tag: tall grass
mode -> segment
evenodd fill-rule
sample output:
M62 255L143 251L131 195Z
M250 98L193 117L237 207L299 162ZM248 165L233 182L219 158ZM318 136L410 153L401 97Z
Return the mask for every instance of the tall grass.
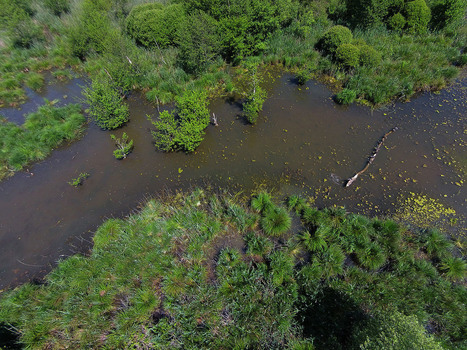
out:
M0 123L0 133L2 136L0 139L0 178L3 178L21 169L28 164L44 159L52 150L65 141L71 141L79 137L82 131L86 119L81 113L81 106L71 104L64 107L55 107L46 101L46 104L39 108L37 112L27 115L25 119L25 123L21 126L4 121Z
M255 226L245 227L246 217L257 217L256 211L234 197L212 195L203 190L196 190L190 194L179 193L157 200L151 200L138 212L125 219L110 219L99 228L94 237L94 249L89 257L73 256L63 261L46 278L43 285L27 284L14 290L3 292L0 299L0 324L10 324L20 332L20 341L25 347L40 348L207 348L268 348L310 349L313 342L315 349L331 348L335 349L356 348L380 339L379 320L395 313L410 314L420 330L430 324L434 338L417 331L417 343L442 344L448 348L460 348L466 344L465 329L467 323L466 314L465 261L449 254L439 263L423 256L427 238L414 239L414 234L406 231L393 222L344 213L343 209L316 210L304 205L301 214L304 233L294 232L306 249L300 253L300 245L294 237L286 241L267 235ZM387 324L389 331L384 336L389 343L408 339L396 324ZM310 239L319 237L319 228L327 226L324 243L312 247ZM413 247L408 252L414 259L408 259L399 254L409 244ZM264 191L272 208L279 208Z

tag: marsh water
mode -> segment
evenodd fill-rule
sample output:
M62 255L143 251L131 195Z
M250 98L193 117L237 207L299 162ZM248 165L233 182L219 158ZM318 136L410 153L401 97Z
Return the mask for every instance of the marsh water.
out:
M426 195L455 210L459 219L454 230L463 231L465 227L466 205L463 174L459 167L466 160L465 145L467 80L463 79L439 94L423 94L409 103L397 103L380 110L359 106L341 107L332 101L333 93L319 82L311 81L304 86L297 86L290 75L277 73L267 86L269 96L257 125L247 125L241 115L241 104L236 100L218 99L210 103L210 109L218 118L219 126L208 126L203 143L194 154L156 152L150 131L152 127L146 115L157 116L157 109L135 93L128 100L131 115L129 124L113 133L119 136L125 131L135 143L134 152L121 162L113 157L114 144L108 131L102 131L90 122L83 139L54 151L49 158L0 183L0 289L43 275L59 260L74 253L86 251L91 245L93 232L106 218L126 216L148 197L157 196L169 191L200 186L229 189L233 193L241 191L246 195L263 186L273 190L279 197L302 192L320 207L334 205L345 206L349 211L381 216L394 214L402 198L414 194ZM79 95L80 80L74 80L63 86L49 86L42 95L29 94L33 107L45 96L51 99L67 96L67 102ZM370 168L347 189L342 182L362 168L378 140L396 125L400 129L388 137ZM8 118L21 123L19 115L35 108L24 105L22 111L0 110ZM77 189L67 183L82 172L90 173L90 177Z

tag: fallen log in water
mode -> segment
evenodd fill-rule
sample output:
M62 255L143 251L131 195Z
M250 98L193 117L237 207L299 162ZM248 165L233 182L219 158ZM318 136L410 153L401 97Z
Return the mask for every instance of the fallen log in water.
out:
M381 147L383 143L387 137L389 135L395 131L398 130L398 127L395 127L392 129L384 135L378 143L373 152L368 159L366 166L360 171L350 178L349 178L345 184L345 188L351 185L358 177L360 175L368 169L371 164L374 160Z

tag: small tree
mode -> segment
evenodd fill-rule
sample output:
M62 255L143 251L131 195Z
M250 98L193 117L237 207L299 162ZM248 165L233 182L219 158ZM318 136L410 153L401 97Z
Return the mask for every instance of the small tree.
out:
M131 153L133 149L133 144L134 146L133 140L128 140L128 135L124 132L121 139L112 134L111 137L115 142L115 144L117 148L113 153L116 159L125 159L129 153Z
M153 121L149 118L157 129L156 131L152 132L155 140L156 147L163 151L172 151L181 150L187 152L193 152L203 140L204 130L208 125L210 120L208 106L207 95L204 91L198 90L187 90L184 94L176 98L176 110L171 112L166 111L160 112L159 120Z
M407 3L405 7L405 10L407 22L407 26L409 33L422 33L426 32L428 24L431 18L431 12L429 8L424 0L415 0Z
M250 77L250 81L251 91L246 101L243 105L243 110L246 118L251 124L255 124L259 115L259 113L262 109L267 96L266 91L262 89L259 85L261 79L260 78L257 69L258 68L255 64L249 67L251 73Z
M390 18L388 22L389 28L395 31L401 33L404 28L406 24L406 20L402 14L400 13L396 13Z
M97 125L103 129L114 129L120 127L129 120L129 113L128 106L122 101L123 99L118 93L112 82L101 78L93 80L91 87L84 89L83 93L89 106L89 115L93 118Z

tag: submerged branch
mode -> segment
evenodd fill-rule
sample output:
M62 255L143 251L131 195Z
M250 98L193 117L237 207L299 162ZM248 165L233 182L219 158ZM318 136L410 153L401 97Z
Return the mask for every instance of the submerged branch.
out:
M367 170L374 160L381 147L383 143L387 137L388 136L399 128L396 126L384 135L378 143L373 152L368 159L367 163L365 167L350 178L349 178L345 184L345 187L349 187L358 177L360 175Z

